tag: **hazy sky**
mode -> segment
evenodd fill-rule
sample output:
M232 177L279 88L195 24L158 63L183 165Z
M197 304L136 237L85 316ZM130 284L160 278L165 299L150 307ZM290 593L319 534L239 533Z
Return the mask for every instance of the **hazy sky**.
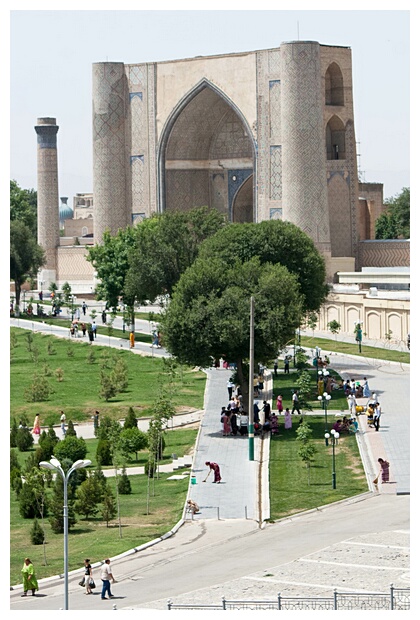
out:
M92 191L92 62L108 61L135 63L272 48L290 40L314 40L324 44L347 46L352 48L355 126L359 164L362 181L384 183L384 197L389 197L410 186L409 167L410 145L409 138L410 10L361 10L343 11L321 10L267 10L265 6L290 6L290 3L257 3L263 10L231 10L248 4L225 2L229 10L92 10L98 3L72 3L73 10L45 10L45 3L11 2L10 8L10 176L23 188L36 188L36 137L34 126L38 117L56 117L58 126L59 195L71 198L77 193ZM123 1L99 5L125 8L132 5ZM58 3L46 3L47 8L56 8ZM189 6L174 1L172 7Z

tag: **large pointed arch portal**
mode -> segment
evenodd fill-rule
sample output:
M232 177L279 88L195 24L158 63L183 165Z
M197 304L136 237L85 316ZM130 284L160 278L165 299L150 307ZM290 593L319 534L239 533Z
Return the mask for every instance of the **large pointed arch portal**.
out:
M249 126L238 108L218 89L206 80L202 80L176 107L163 130L159 148L160 206L161 210L186 210L198 206L214 207L227 216L230 221L254 222L255 204L254 178L255 164L255 145ZM238 191L245 180L247 185L247 199L237 201Z

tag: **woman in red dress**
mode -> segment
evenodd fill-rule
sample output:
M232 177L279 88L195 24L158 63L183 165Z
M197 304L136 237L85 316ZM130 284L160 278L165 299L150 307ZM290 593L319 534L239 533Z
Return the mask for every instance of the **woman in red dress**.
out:
M221 480L220 469L218 464L214 462L208 462L208 460L205 464L210 467L209 472L209 474L212 470L214 473L214 478L213 483L220 483Z

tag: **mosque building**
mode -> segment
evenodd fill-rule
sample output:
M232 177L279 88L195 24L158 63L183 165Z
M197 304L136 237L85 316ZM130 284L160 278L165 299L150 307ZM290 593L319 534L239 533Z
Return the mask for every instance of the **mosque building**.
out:
M87 245L100 243L106 230L116 233L118 229L133 225L154 213L203 206L215 207L232 222L259 222L272 219L281 219L294 223L310 236L325 258L329 283L338 282L340 273L358 273L364 267L409 266L409 244L372 244L375 221L383 210L382 184L359 182L354 121L351 48L324 44L312 41L284 42L276 48L246 52L126 65L121 62L102 62L93 64L93 191L90 217L81 223L76 216L64 220L64 235L60 236L58 204L56 119L42 117L35 128L38 138L38 193L39 243L46 249L47 263L39 275L44 289L54 280L59 286L66 280L82 293L93 292L95 284L93 266L85 260ZM402 318L400 333L407 331L408 318Z

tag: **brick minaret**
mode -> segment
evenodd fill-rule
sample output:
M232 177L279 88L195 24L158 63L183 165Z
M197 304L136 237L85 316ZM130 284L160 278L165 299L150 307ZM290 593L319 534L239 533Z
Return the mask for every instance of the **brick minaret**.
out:
M59 244L59 204L58 181L57 150L57 133L59 128L56 124L56 118L39 118L35 127L37 135L37 198L38 220L38 243L43 247L46 257L46 262L38 276L38 287L46 290L51 282L56 282L57 276L57 248Z

